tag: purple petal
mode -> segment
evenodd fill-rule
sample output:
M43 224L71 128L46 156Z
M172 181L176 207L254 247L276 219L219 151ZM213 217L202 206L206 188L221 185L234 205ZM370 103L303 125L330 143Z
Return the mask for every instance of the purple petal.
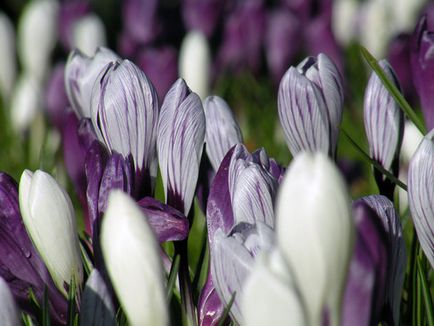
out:
M373 71L365 91L364 108L364 123L369 145L371 157L380 163L386 170L390 170L394 159L398 157L403 134L403 128L404 116L398 105L384 86L377 75ZM399 84L393 71L387 61L383 60L379 63L388 78L395 82L395 84L399 89Z
M50 120L58 130L62 129L66 109L69 105L68 99L65 88L64 79L64 75L65 65L59 62L54 68L49 79L46 91L45 98L46 107Z
M188 30L196 30L200 31L205 34L208 38L211 37L215 29L221 14L224 5L223 1L215 0L183 0L182 3L182 14L184 22Z
M207 278L206 282L202 290L199 298L198 309L198 316L199 326L214 326L219 325L219 323L224 311L224 306L219 297L215 289L213 284L211 272L209 272Z
M389 262L387 275L388 275L386 287L385 307L384 310L392 312L391 321L398 326L402 292L407 260L405 242L402 233L402 228L398 213L396 211L392 202L387 197L379 195L373 195L371 196L364 197L357 201L361 201L367 204L374 211L381 221L387 236L387 244L389 256L388 260Z
M421 106L428 131L434 127L434 54L434 34L432 33L434 30L434 14L429 14L424 16L420 19L412 36L411 45L411 63L413 79L417 92L420 98Z
M157 36L158 29L156 17L158 6L158 1L154 0L126 0L122 2L122 14L123 26L127 34L136 42L144 44L150 42Z
M410 161L408 176L408 196L411 214L420 244L432 267L434 267L434 191L433 187L434 181L434 144L433 140L434 134L434 129L430 133L425 136Z
M156 142L158 115L159 111L157 94L152 84L142 71L127 59L120 63L112 63L107 66L105 72L100 75L99 82L95 84L92 94L91 111L93 125L99 140L106 144L110 151L115 151L126 157L132 155L136 177L136 191L148 191L144 193L136 193L137 196L152 194L157 171Z
M384 301L388 263L386 240L386 235L380 219L371 208L365 203L361 201L353 203L353 216L355 220L357 231L357 239L354 253L351 261L343 303L343 316L342 325L366 325L377 324L379 320L380 314Z
M215 171L217 170L222 160L230 148L239 143L243 142L240 128L228 104L221 98L217 96L210 96L205 99L204 104L204 109L206 120L206 134L205 138L206 146L206 152Z
M138 202L139 205L147 218L150 225L157 237L159 242L174 241L183 240L187 238L189 230L189 223L187 218L179 211L170 206L166 205L151 197L145 197Z
M165 193L167 203L172 206L188 215L192 203L197 182L205 135L205 117L200 98L188 88L186 84L182 79L178 79L168 92L162 106L158 126L158 155L160 167Z

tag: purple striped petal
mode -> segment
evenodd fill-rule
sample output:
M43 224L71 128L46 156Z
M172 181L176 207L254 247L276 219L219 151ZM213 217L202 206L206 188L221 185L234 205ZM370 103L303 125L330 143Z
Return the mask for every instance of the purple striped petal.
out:
M295 68L291 66L283 77L279 87L278 98L278 108L279 118L284 131L286 141L289 149L293 156L302 151L320 151L327 154L331 151L330 134L330 126L328 122L327 109L323 96L319 87L312 82Z
M135 183L135 192L137 196L152 195L157 172L156 149L156 139L158 116L159 111L157 94L152 84L142 71L130 61L125 60L121 63L115 63L109 64L101 75L93 90L91 106L92 122L99 140L107 145L110 151L115 151L121 154L126 158L132 154L136 174Z
M108 49L100 47L95 53L94 57L90 58L85 55L78 50L75 50L71 52L68 58L65 69L65 88L71 106L77 115L78 118L91 118L91 97L93 87L101 71L111 62L118 62L120 59L115 53Z
M0 173L0 277L4 278L8 284L19 306L26 311L31 312L31 305L29 301L29 291L31 287L37 298L42 303L44 287L47 287L53 321L57 324L66 321L67 304L66 300L56 288L42 260L33 246L31 241L27 233L20 214L18 200L18 190L17 185L11 177L4 173Z
M145 197L138 202L139 205L147 218L150 225L156 235L159 242L174 241L182 240L187 238L189 230L189 222L185 215L170 206L166 205L151 197Z
M389 261L387 275L388 275L386 287L385 307L383 309L390 314L390 320L385 320L389 323L399 325L400 308L403 285L407 259L405 243L402 233L402 228L398 213L395 209L393 204L387 197L379 195L371 195L360 199L356 202L360 201L366 203L376 214L379 218L386 232L387 237L388 261Z
M400 145L402 140L404 116L398 105L378 77L374 71L371 76L365 91L364 110L364 123L369 145L371 157L377 161L387 170L391 170L393 160L399 156ZM395 74L386 60L381 60L379 63L385 73L395 84L399 89L399 84Z
M383 226L373 210L363 201L353 203L353 217L355 221L357 232L356 244L349 268L347 283L344 296L342 316L342 325L371 325L378 324L381 310L383 305L385 293L388 263L386 237Z
M200 98L188 88L184 80L178 79L171 88L167 94L162 106L158 126L158 158L165 192L166 202L172 206L188 215L192 203L197 182L205 135L205 116Z
M206 146L206 152L215 171L217 171L220 164L229 149L236 144L243 142L240 128L228 104L221 98L217 96L210 96L205 99L204 104L204 109L206 120L206 134L205 138Z
M434 15L428 12L419 21L412 36L411 45L411 65L414 85L420 98L421 106L428 131L434 128L434 54L434 33L433 35L434 27Z
M224 311L224 307L222 302L219 297L213 283L212 278L211 272L209 270L206 282L202 290L199 298L198 309L198 316L199 326L214 326L219 325L219 323Z
M434 178L434 130L430 130L432 131L424 137L418 148L410 161L408 176L408 197L411 214L420 244L432 267L434 267Z

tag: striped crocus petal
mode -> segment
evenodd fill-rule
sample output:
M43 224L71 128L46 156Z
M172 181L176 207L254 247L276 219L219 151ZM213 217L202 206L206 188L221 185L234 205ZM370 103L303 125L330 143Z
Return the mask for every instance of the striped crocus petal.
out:
M342 325L354 325L358 326L378 324L381 311L384 302L387 278L391 274L387 274L388 268L388 258L387 237L382 223L374 210L363 200L359 200L353 204L353 217L356 225L357 233L356 244L349 268L343 303Z
M93 269L87 281L82 295L80 315L80 325L103 325L114 326L116 325L115 312L110 292L103 278L97 269Z
M223 316L224 306L218 295L213 283L211 271L209 271L206 282L202 289L199 299L197 312L198 316L198 322L199 326L212 326L219 325L221 317Z
M328 121L328 117L327 107L320 89L316 84L312 82L296 68L290 67L283 77L280 84L278 94L278 110L280 122L283 128L288 148L294 157L298 152L305 150L308 151L320 151L329 154L331 145L330 142L330 127Z
M118 62L120 59L115 53L108 49L101 47L95 53L94 57L90 58L78 50L75 50L70 53L65 67L65 88L70 103L78 118L91 118L91 109L90 111L92 89L98 76L105 66L111 62Z
M359 200L367 204L373 209L380 220L386 232L389 261L387 276L388 275L386 286L385 311L392 311L393 324L399 324L399 317L401 298L407 259L405 244L402 232L402 228L399 216L392 202L387 197L379 195L373 195L364 197ZM390 319L386 322L392 323Z
M264 250L269 251L273 242L274 234L273 230L264 223L258 222L256 225L244 223L238 224L227 237L220 229L215 234L214 244L211 250L211 270L213 282L219 296L226 307L235 293L235 298L232 306L230 312L231 317L239 323L242 319L240 308L240 301L242 296L244 283L249 274L254 263L254 257Z
M238 143L242 143L242 136L240 128L228 104L221 98L217 96L208 96L204 102L204 109L206 120L206 134L205 138L206 146L206 152L215 171L217 171L220 164L225 155L231 147Z
M434 152L434 130L432 130L424 138L410 161L408 177L408 196L411 214L421 246L431 265L434 267L434 190L433 186L434 182L434 168L433 164Z
M188 215L193 199L199 172L199 168L205 135L205 116L200 98L188 88L184 80L178 79L171 88L165 98L161 110L158 126L158 157L164 188L166 200L168 204Z
M371 157L380 163L386 170L390 170L394 159L399 155L400 146L402 139L402 134L404 118L403 114L396 102L387 90L374 71L370 78L365 92L364 105L364 121L365 129L369 145ZM399 84L393 70L386 60L381 60L379 63L385 73L395 84L399 89Z
M157 94L151 82L139 68L128 60L124 61L110 64L106 67L105 71L101 73L92 93L91 107L92 121L99 140L106 144L110 151L116 151L125 157L132 156L136 173L136 185L151 185L150 189L137 195L151 195L157 172L156 149L157 124L159 111Z
M298 70L319 87L322 92L327 108L327 116L330 129L330 145L333 152L335 151L337 143L339 131L339 126L342 119L344 95L343 90L343 83L342 78L337 67L327 55L321 53L316 57L308 57L296 67Z
M340 306L353 244L354 224L351 217L349 200L344 181L337 168L324 153L302 153L296 157L290 166L280 186L275 208L276 218L277 243L284 257L293 270L294 279L307 306L307 315L311 325L319 325L323 315L323 309L327 308L330 325L338 325L340 321Z
M233 205L234 219L236 224L243 222L254 224L256 221L260 221L274 228L274 200L277 190L277 183L271 175L257 164L250 164L238 176L234 191L233 200Z

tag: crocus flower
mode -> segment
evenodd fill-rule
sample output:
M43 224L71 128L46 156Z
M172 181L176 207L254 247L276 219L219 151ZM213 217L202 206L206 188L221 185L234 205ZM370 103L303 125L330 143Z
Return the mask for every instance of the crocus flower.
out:
M58 16L59 36L59 40L65 49L69 50L73 50L73 34L72 29L76 21L90 12L90 3L86 0L77 0L75 1L62 2L60 6Z
M46 265L58 289L66 295L65 283L67 286L74 279L76 284L80 284L83 277L83 273L78 240L74 210L70 199L64 189L48 174L40 170L33 173L26 169L21 176L19 191L19 197L20 207L24 223L29 234L34 244Z
M78 118L91 118L91 97L93 87L99 75L105 66L112 62L116 62L121 59L112 51L106 48L99 48L96 52L93 57L89 57L77 50L71 52L68 58L65 69L65 86L69 101Z
M189 89L184 80L178 79L171 88L167 94L162 105L158 125L158 134L157 138L158 156L161 174L167 203L182 212L187 216L190 210L192 203L196 186L205 135L205 116L200 98L193 92Z
M420 99L422 111L424 116L426 125L428 130L434 129L434 81L434 49L434 36L432 32L434 29L434 15L428 15L423 16L417 25L412 37L411 44L411 63L413 79L414 84Z
M114 326L116 325L115 318L115 310L112 302L111 295L103 278L97 269L93 269L87 281L82 295L80 315L80 325L91 325L99 323L103 325Z
M4 279L0 277L0 299L2 304L0 306L0 318L5 325L13 326L17 326L21 325L19 318L19 312L14 300L11 292L7 284Z
M408 197L411 214L420 244L432 267L434 267L434 245L432 240L433 236L432 228L434 221L434 194L432 186L434 182L434 172L432 163L434 155L434 129L423 138L423 139L410 162L408 176Z
M325 54L319 54L318 57L308 57L296 67L290 67L283 77L279 87L278 98L278 106L279 118L284 131L287 144L294 157L301 150L314 151L321 151L332 156L335 154L340 124L342 118L343 94L343 88L340 74L333 62Z
M24 226L19 209L18 196L18 188L15 182L11 177L4 173L0 173L0 247L3 251L0 257L0 275L8 284L16 302L25 311L32 312L29 300L29 293L30 287L40 303L43 299L44 288L47 288L50 307L51 320L57 324L66 321L67 302L63 295L58 291L50 277L49 273L42 260L33 246Z
M276 220L277 245L291 270L302 301L306 306L306 316L308 324L319 325L325 313L330 325L339 325L341 316L341 305L347 270L349 264L354 235L354 225L351 215L350 204L344 181L334 164L322 153L311 154L305 153L297 156L289 168L279 189L276 207Z
M27 7L20 19L18 29L17 44L20 61L25 70L31 74L36 78L41 79L45 78L49 67L51 53L55 46L57 39L57 25L58 3L54 0L43 0L39 1L33 1L29 2Z
M215 0L183 0L182 3L182 14L183 20L188 30L197 30L202 32L207 37L211 37L215 29L223 9L224 5L223 1Z
M207 39L203 34L197 31L190 31L185 37L180 48L179 61L179 76L184 79L193 92L197 93L201 99L205 99L209 95L210 73L210 51Z
M210 96L205 99L204 104L204 109L206 120L206 133L205 137L206 147L206 152L215 171L217 171L221 162L228 151L235 145L242 142L242 136L240 128L231 109L223 99L217 96Z
M166 301L165 288L163 284L163 275L162 264L159 254L159 248L150 226L146 223L146 218L140 209L130 197L118 190L111 192L106 213L103 220L101 234L101 246L109 275L118 298L131 325L167 325L169 316ZM125 266L130 266L126 270Z
M16 60L15 49L15 31L11 21L10 20L7 15L0 11L0 63L1 67L0 69L2 72L0 75L0 95L3 101L3 102L9 99L15 82L17 66Z
M158 117L159 111L157 94L152 84L142 71L130 61L126 60L119 63L113 63L108 65L93 89L91 103L91 117L93 125L99 140L105 144L110 151L115 151L121 154L126 158L131 155L133 160L136 182L138 187L145 187L149 189L136 189L145 194L152 194L157 171L156 141Z
M106 36L104 24L98 16L93 14L89 14L78 19L74 24L72 28L72 43L73 47L78 49L88 56L92 56L100 46L106 46Z

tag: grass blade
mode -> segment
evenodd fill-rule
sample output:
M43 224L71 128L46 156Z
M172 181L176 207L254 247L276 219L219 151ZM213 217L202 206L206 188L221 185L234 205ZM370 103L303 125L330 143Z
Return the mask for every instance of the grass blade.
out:
M222 326L226 324L225 323L229 315L230 310L234 302L236 294L236 292L235 291L232 295L231 299L228 304L225 308L223 312L222 316L219 321L218 326Z
M416 257L417 269L422 291L423 299L426 311L427 318L428 324L430 326L434 326L434 309L428 282L424 274L420 257Z
M169 275L167 287L167 301L170 302L174 289L180 265L180 256L176 255L171 268Z
M199 292L198 285L199 281L202 271L208 243L207 226L205 223L204 228L204 229L202 233L202 238L201 240L202 242L200 254L196 268L192 284L193 290Z
M68 291L68 316L67 325L69 326L73 326L74 324L75 317L76 311L76 300L75 302L76 296L76 286L74 277L72 277Z
M423 123L416 114L410 105L405 99L399 90L391 80L387 76L379 65L377 60L372 56L367 49L361 46L361 52L366 61L369 65L372 68L383 83L383 84L409 119L412 121L421 132L421 133L425 135L426 131Z
M49 306L48 297L48 293L47 288L45 285L43 294L42 313L42 325L45 326L50 326Z

